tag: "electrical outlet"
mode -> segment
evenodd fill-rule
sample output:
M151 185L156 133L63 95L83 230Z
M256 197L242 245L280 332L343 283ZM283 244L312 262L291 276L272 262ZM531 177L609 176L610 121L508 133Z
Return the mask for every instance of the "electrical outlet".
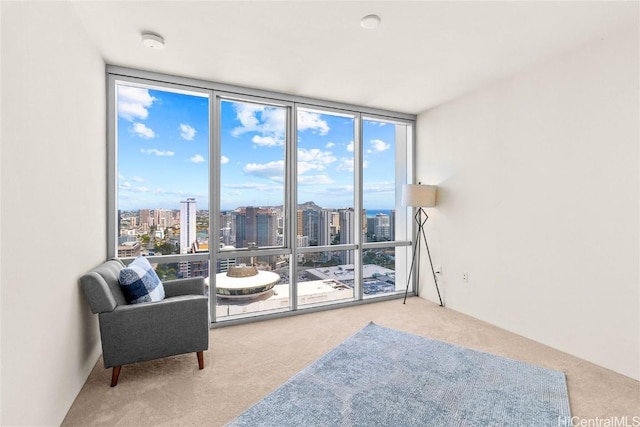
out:
M462 279L464 283L468 283L469 279L469 274L466 272L465 271L462 275Z

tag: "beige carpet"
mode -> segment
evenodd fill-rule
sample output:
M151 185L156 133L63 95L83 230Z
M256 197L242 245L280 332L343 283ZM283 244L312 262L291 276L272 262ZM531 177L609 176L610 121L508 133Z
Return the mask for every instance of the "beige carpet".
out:
M220 426L231 420L303 368L372 321L381 325L540 365L566 373L572 414L585 420L628 416L628 423L640 415L640 383L624 376L419 298L409 298L405 306L400 299L273 320L220 328L211 330L209 351L205 352L205 370L198 370L195 353L123 367L118 386L110 389L110 370L105 370L100 359L64 420L63 425L140 426L144 425L163 426L188 425Z

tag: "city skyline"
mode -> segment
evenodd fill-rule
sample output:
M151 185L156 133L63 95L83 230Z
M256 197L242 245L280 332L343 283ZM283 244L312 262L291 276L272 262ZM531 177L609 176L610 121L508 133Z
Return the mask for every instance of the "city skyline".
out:
M179 204L185 200L181 200L178 204L177 208L152 207L148 206L130 209L118 209L122 213L128 213L142 211L146 210L151 211L157 210L166 211L178 212L181 210ZM244 205L231 209L222 210L219 212L223 214L225 213L235 211L249 207L254 207L264 209L272 209L281 210L283 205L276 206L254 205ZM374 216L378 213L387 213L396 209L371 209L363 208L363 211L366 211L368 216ZM317 210L326 209L334 211L349 208L347 207L340 207L326 208L318 205L313 201L307 201L307 202L299 204L298 207L312 203L318 206ZM204 211L208 212L210 210L197 207L197 200L195 200L196 204L196 212Z
M275 206L284 203L284 178L286 127L285 110L281 107L227 100L220 102L220 168L210 167L209 139L211 127L209 121L210 99L204 94L173 92L158 88L139 87L128 84L117 84L118 209L129 211L152 206L163 209L179 209L180 200L195 198L200 209L209 210L209 170L220 171L220 208L224 211L244 206ZM349 115L299 109L297 121L297 191L299 204L312 200L323 208L353 207L354 193L354 149L355 119ZM363 120L363 201L373 209L393 209L395 201L395 125L381 121Z

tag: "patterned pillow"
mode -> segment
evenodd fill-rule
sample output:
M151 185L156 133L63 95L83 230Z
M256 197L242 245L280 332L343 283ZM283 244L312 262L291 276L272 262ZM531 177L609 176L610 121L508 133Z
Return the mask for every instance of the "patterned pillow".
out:
M126 299L129 304L134 304L146 302L155 302L163 300L165 296L164 288L159 278L146 258L139 256L129 266L122 269L119 274L119 281L121 289Z

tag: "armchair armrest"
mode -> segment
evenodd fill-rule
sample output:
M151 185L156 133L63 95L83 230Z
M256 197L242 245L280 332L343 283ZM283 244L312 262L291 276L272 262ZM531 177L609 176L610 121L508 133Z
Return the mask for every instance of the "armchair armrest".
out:
M178 279L163 281L164 290L167 298L184 295L205 295L205 283L203 277L194 277L190 278Z

